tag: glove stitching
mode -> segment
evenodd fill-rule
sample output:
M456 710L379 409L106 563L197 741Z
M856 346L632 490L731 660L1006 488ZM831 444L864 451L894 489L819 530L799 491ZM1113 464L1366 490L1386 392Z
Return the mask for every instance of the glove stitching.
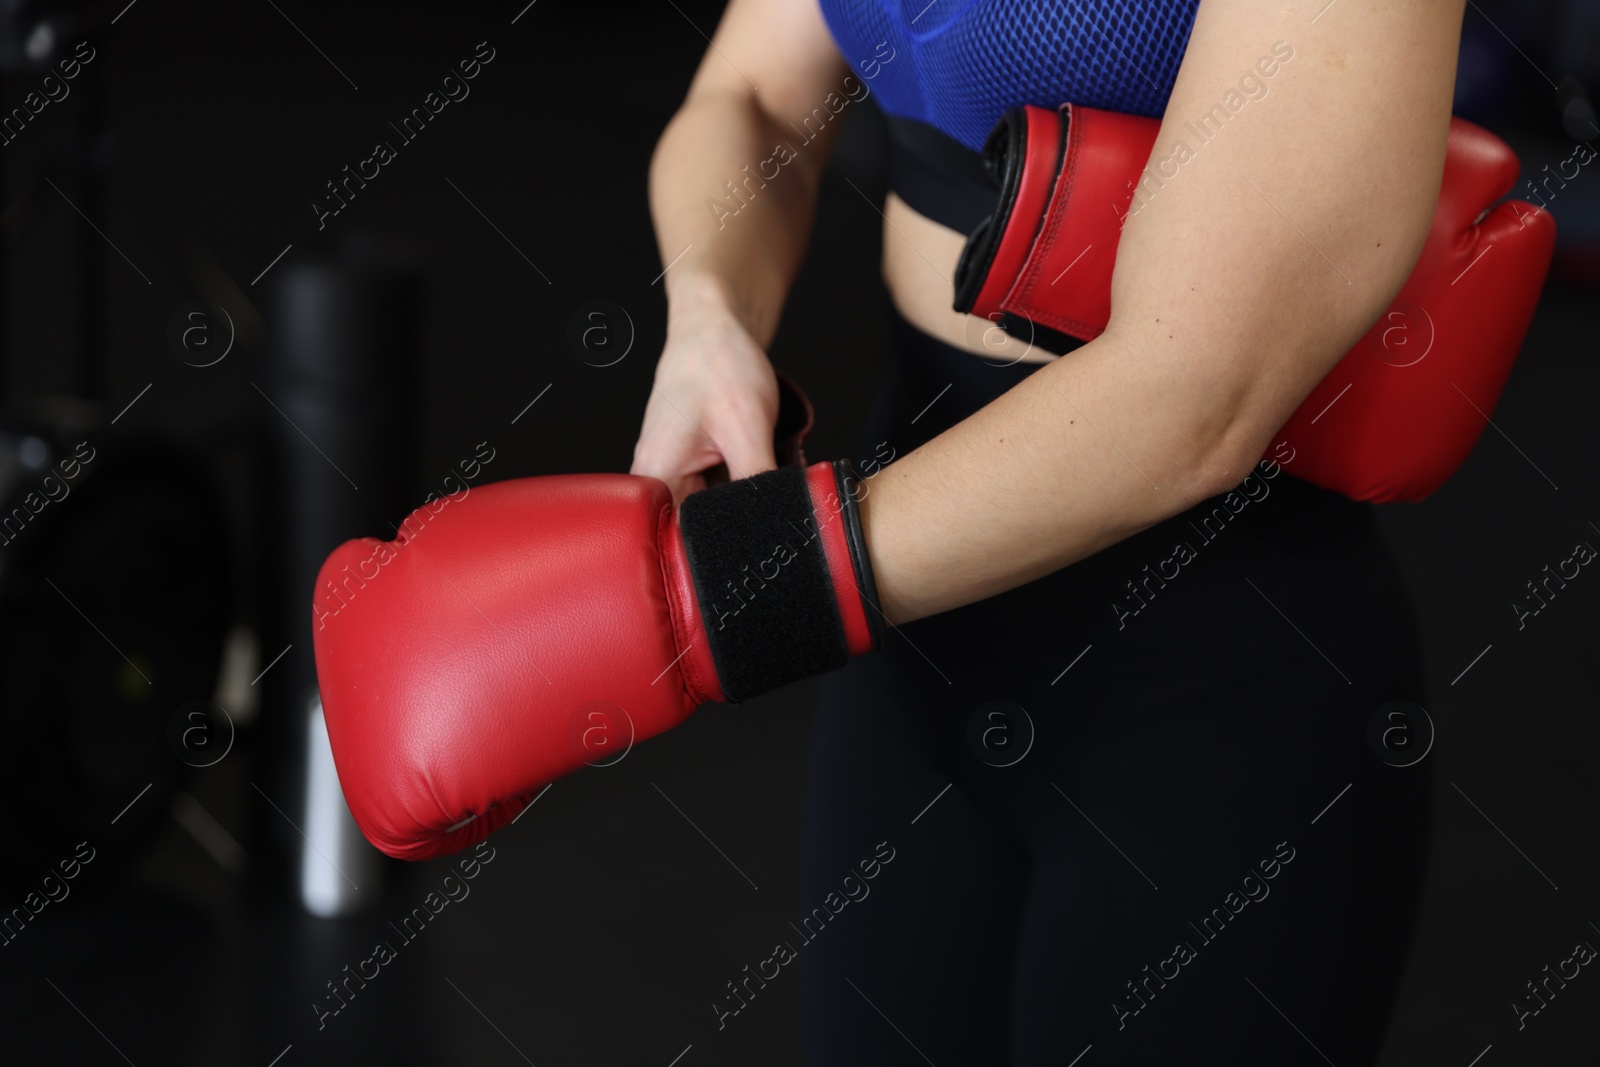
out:
M1075 336L1072 331L1081 331L1096 338L1104 329L1060 315L1024 306L1024 301L1030 300L1044 261L1057 243L1061 226L1075 204L1074 195L1077 191L1077 174L1082 162L1082 153L1076 149L1081 145L1083 116L1074 112L1070 120L1067 144L1063 146L1067 174L1057 176L1057 184L1046 207L1046 222L1043 232L1035 242L1011 292L1002 303L1003 309L1035 322Z

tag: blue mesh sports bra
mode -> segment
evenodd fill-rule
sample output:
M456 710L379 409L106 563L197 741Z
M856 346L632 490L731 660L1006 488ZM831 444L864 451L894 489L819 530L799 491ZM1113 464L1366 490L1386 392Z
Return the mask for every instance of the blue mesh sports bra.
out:
M1198 0L858 0L819 0L822 13L844 59L869 89L888 120L890 142L889 188L916 211L957 231L970 233L994 208L997 190L979 155L988 134L1006 109L1025 104L1053 107L1066 102L1157 118L1163 113L1186 48Z
M1053 106L1066 102L1154 117L1163 112L1185 50L1199 0L820 0L821 11L846 62L871 88L885 114L921 121L977 152L1005 109L1022 104Z

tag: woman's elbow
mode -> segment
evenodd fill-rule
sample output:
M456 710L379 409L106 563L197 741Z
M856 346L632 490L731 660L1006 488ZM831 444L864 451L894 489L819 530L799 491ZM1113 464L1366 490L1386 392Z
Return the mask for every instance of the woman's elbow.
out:
M1283 329L1241 344L1258 351L1257 359L1220 361L1211 374L1201 376L1209 403L1203 417L1194 422L1187 444L1189 484L1200 501L1236 487L1276 445L1281 430L1311 393L1355 347L1392 304L1407 279L1410 258L1399 257L1382 272L1373 271L1347 303L1314 317L1315 327Z

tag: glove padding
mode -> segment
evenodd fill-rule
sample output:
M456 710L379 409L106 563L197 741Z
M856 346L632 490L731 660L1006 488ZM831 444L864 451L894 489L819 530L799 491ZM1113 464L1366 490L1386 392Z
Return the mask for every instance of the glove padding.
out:
M1354 499L1378 502L1424 499L1443 484L1470 452L1498 400L1532 317L1553 254L1555 229L1550 213L1521 201L1494 202L1510 190L1520 172L1517 157L1503 141L1470 122L1451 120L1441 193L1428 239L1402 291L1376 324L1312 391L1277 436L1292 449L1293 459L1276 458L1293 474ZM1001 323L1014 335L1059 353L1099 336L1110 319L1111 276L1120 232L1161 124L1156 120L1067 104L1056 111L1031 106L1007 111L985 144L984 164L1001 188L998 210L972 232L956 269L954 308Z
M773 471L703 490L675 510L667 486L654 478L608 474L533 477L489 484L417 509L390 543L370 538L347 542L330 555L319 575L312 619L319 684L333 756L350 811L369 842L393 857L422 860L465 848L516 817L547 783L680 723L703 701L741 700L806 675L830 669L881 644L882 629L855 504L861 485L844 462Z

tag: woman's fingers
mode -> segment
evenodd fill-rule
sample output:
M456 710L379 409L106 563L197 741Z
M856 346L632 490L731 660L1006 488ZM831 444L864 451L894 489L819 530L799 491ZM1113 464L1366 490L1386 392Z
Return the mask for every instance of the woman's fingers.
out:
M715 445L714 438L678 405L668 402L657 393L651 396L629 473L656 478L667 484L675 502L681 502L684 497L706 486L705 472L725 462L725 458Z
M773 421L753 412L731 421L723 429L723 438L720 442L720 450L729 470L731 478L738 479L776 468L776 463L773 439Z
M631 473L658 478L668 485L676 502L716 481L742 478L776 467L771 426L764 426L758 414L754 419L695 427L680 419L681 429L652 432L647 428L636 447Z
M632 473L658 478L668 485L677 501L712 481L743 478L776 467L773 434L779 406L776 375L765 354L734 319L715 316L682 331L664 347L634 453Z

